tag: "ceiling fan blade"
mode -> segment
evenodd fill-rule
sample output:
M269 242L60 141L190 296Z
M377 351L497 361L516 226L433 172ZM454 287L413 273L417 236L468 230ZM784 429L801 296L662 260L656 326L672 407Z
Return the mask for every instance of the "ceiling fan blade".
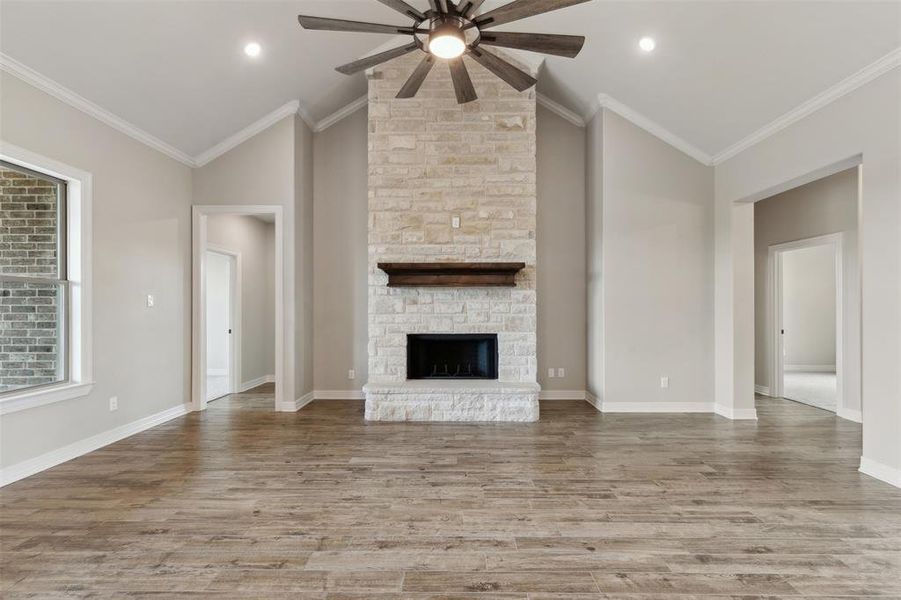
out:
M484 67L493 73L498 77L520 92L530 88L536 84L537 80L527 73L507 61L488 51L482 48L476 47L470 49L469 53L471 57Z
M471 18L474 13L479 9L484 2L484 0L467 0L464 4L460 6L459 11L461 14L467 18Z
M458 104L464 104L478 99L477 95L468 72L461 56L448 61L453 84Z
M309 16L299 15L298 18L300 24L303 28L311 30L321 30L351 32L386 33L389 34L413 34L415 29L411 26L399 26L379 24Z
M530 51L573 58L579 54L585 42L585 37L581 36L550 34L540 34L486 31L482 33L480 43L489 45Z
M398 93L396 98L412 98L416 95L435 63L435 59L431 54L427 54L415 69L413 73Z
M417 43L412 43L405 46L396 48L360 59L336 68L338 72L349 75L365 70L419 49Z
M510 3L481 15L474 19L475 24L481 29L497 26L506 23L556 10L564 8L589 1L590 0L515 0Z
M442 8L442 3L438 0L429 0L429 4L432 11L439 14L443 13Z
M387 6L418 21L425 20L425 15L417 9L403 0L377 0Z

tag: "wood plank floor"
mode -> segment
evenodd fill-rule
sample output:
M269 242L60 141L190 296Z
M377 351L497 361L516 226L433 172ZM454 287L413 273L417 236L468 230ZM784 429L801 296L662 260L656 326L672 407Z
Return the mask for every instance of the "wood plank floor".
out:
M256 392L219 400L204 414L194 413L2 489L2 598L80 598L175 597L413 600L539 600L901 597L901 491L857 473L861 427L820 410L787 401L758 398L760 422L734 422L712 415L601 415L584 402L545 402L537 425L366 424L360 402L318 401L296 414L271 413L272 396Z

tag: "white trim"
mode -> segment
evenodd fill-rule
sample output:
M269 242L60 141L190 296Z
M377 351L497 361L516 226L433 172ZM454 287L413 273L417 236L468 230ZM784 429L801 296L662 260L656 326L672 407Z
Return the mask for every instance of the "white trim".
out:
M316 390L313 392L315 400L365 400L365 396L362 390Z
M285 403L279 407L279 412L294 412L298 411L307 405L314 401L314 392L311 391L292 402Z
M713 412L718 415L731 420L758 420L756 408L744 409L738 409L730 406L726 406L718 404L714 404L713 408Z
M69 381L42 389L28 388L4 396L0 402L0 414L8 413L84 396L91 392L93 381L92 264L92 174L9 143L0 140L0 159L65 180L67 184L66 210L67 242L67 278L69 282L69 304L67 329Z
M3 468L0 472L0 486L4 486L84 455L103 447L149 429L186 414L190 411L190 405L182 404L65 446L25 461Z
M231 324L232 333L229 337L229 367L224 374L228 375L228 392L233 393L238 389L243 377L242 368L242 314L243 276L243 261L241 252L233 250L227 247L207 242L207 251L217 253L231 259L230 267L234 269L233 277L230 277L229 317Z
M861 411L857 410L849 409L841 407L838 407L836 414L838 417L857 423L862 423L862 415Z
M243 382L241 382L237 389L237 393L242 393L264 384L271 383L275 383L276 379L275 374L269 374Z
M586 126L586 122L580 115L557 102L538 92L536 98L537 104L547 109L576 126L583 128Z
M786 364L784 366L784 371L789 372L837 372L837 365L834 364L824 365Z
M766 386L755 384L755 393L761 395L771 397L770 388Z
M539 401L552 400L578 400L585 401L587 392L584 390L541 390L539 393Z
M192 157L85 98L7 55L0 51L0 70L5 71L40 90L81 111L126 135L190 167L196 166Z
M654 121L615 99L607 94L601 93L598 97L599 106L610 110L665 142L701 163L709 167L713 164L712 157L698 148Z
M894 486L901 488L901 469L894 468L871 459L861 457L860 462L859 471L864 474L882 481Z
M602 403L596 396L589 391L586 390L585 395L585 401L594 407L597 411L601 412Z
M0 416L54 403L86 396L92 391L94 383L65 383L53 386L34 388L27 388L0 401Z
M254 122L212 147L193 158L193 166L202 167L287 117L298 113L300 108L299 100L292 100Z
M288 317L293 318L294 305L293 296L293 257L286 248L294 249L292 223L285 223L283 206L279 205L193 205L192 210L192 334L191 360L192 386L192 406L194 410L204 410L207 404L206 393L206 352L205 269L207 241L207 217L215 215L248 215L273 214L275 218L275 390L274 406L277 411L291 403L283 401L284 394L293 386L293 377L289 377L293 370L295 349L292 339L288 341L285 327Z
M601 404L601 412L608 413L709 413L713 412L713 403L709 402L613 402L603 401Z
M901 65L901 48L897 48L843 80L784 114L768 124L715 155L712 160L713 165L718 165L811 114L857 89L893 69Z
M364 95L317 122L312 129L315 133L321 132L368 105L368 95Z
M784 397L784 372L795 370L828 371L836 373L836 407L842 407L845 401L844 386L844 284L843 280L844 236L842 231L768 246L767 267L770 290L768 297L765 317L768 322L769 345L773 354L772 358L770 388L774 397ZM783 281L782 268L783 254L790 251L824 245L833 247L834 256L836 365L792 365L796 367L811 367L807 368L794 369L784 363L783 309L782 293Z

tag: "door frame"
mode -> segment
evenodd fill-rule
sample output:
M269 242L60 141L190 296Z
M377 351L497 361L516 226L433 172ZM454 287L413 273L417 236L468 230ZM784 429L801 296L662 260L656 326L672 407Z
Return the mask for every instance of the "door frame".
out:
M229 277L229 304L228 309L230 326L232 331L228 339L228 350L229 354L228 363L228 393L237 393L243 381L241 369L241 341L242 321L241 302L243 286L242 280L243 276L242 256L240 252L217 244L207 242L206 251L225 256L229 259L230 270Z
M265 215L274 215L275 221L275 291L275 387L274 410L296 410L293 402L284 402L286 383L286 365L294 364L293 345L286 344L285 324L286 320L285 294L287 277L285 250L285 227L283 207L279 205L193 205L192 210L192 365L191 407L195 412L207 409L206 390L206 280L206 251L210 245L207 239L208 217L226 215L244 216Z
M770 388L774 397L784 397L784 337L782 333L783 327L783 260L785 252L820 246L832 246L834 255L835 292L836 376L836 415L843 409L844 333L843 254L844 240L844 233L838 232L768 246L768 268L771 293L768 300L769 334L773 351L772 378Z

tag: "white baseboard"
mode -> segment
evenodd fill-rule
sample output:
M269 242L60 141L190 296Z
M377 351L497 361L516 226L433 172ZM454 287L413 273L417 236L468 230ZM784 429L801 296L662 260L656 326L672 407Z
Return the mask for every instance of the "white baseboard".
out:
M603 401L601 404L601 412L608 413L708 413L713 412L713 404L701 402L613 402Z
M269 374L241 383L237 393L242 393L259 386L268 383L275 383L275 374Z
M868 458L861 457L859 471L869 476L880 480L896 487L901 488L901 469L897 469Z
M190 405L182 404L155 414L84 439L0 470L0 487L38 473L106 446L186 414L192 410Z
M826 365L786 364L784 366L784 372L836 372L836 365Z
M742 409L738 409L731 407L715 404L713 412L720 416L733 420L757 420L757 415L756 408Z
M539 401L552 400L585 400L587 392L584 390L541 390L539 393Z
M279 405L277 410L280 412L296 412L314 400L314 393L312 391L293 401L284 402Z
M861 411L839 407L836 412L837 416L844 419L852 421L856 423L862 423L862 415Z
M586 390L585 395L585 401L591 405L600 412L601 410L601 402L595 395L590 392Z
M316 400L363 400L366 398L361 390L315 390L313 393Z
M761 395L772 397L772 395L768 386L759 385L755 384L755 393Z

